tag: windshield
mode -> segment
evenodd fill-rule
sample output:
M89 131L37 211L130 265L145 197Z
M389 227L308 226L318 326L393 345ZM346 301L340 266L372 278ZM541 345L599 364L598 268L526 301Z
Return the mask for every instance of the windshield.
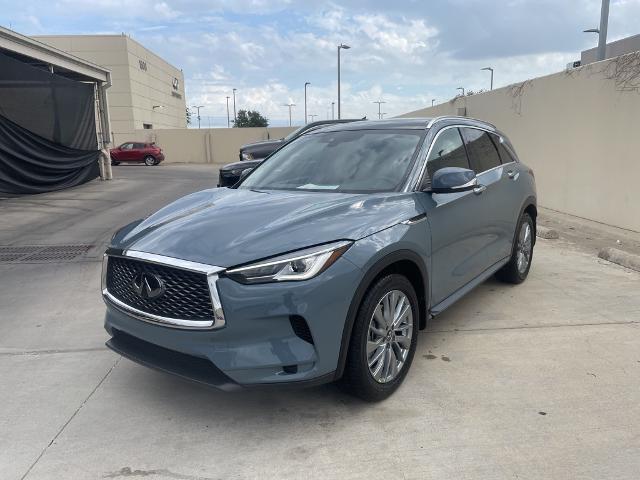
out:
M306 126L302 126L300 127L289 134L285 137L284 136L283 140L288 141L296 137Z
M423 132L412 130L356 130L348 131L320 132L301 136L275 153L243 181L239 188L248 189L305 190L343 192L361 192L394 191L401 186L410 169Z

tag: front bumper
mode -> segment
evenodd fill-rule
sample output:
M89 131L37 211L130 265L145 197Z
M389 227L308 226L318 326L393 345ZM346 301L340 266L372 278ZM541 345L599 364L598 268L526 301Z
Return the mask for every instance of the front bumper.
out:
M227 390L240 386L284 384L314 384L332 380L338 364L342 335L348 310L356 288L361 279L361 270L348 260L341 258L326 271L317 277L307 281L249 285L243 285L221 275L217 280L217 287L224 312L225 322L223 328L190 330L141 320L117 307L106 298L105 328L112 337L107 344L111 349L139 363L203 383ZM308 327L307 335L300 333L298 326L302 320Z

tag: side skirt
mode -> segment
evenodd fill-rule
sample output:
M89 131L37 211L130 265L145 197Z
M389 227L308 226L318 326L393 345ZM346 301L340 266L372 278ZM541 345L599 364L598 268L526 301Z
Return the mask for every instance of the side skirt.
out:
M433 306L430 311L430 316L434 317L440 314L476 287L485 281L502 267L509 262L510 257L506 257L490 267L468 283L446 298L436 305Z

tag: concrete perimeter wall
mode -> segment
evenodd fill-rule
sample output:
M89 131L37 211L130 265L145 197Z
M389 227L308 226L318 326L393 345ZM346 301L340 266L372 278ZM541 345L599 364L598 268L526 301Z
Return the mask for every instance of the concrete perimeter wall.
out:
M640 232L640 91L637 86L640 75L640 51L572 70L530 80L486 93L457 98L446 103L404 114L403 117L457 115L460 108L466 108L466 115L487 121L495 125L511 139L521 160L534 169L541 206L611 225Z
M128 141L156 142L164 151L166 163L200 163L211 164L216 169L225 164L239 161L239 148L245 144L262 140L282 138L298 127L260 127L258 128L222 128L200 129L175 129L137 130L129 134L120 134L113 140L116 146Z

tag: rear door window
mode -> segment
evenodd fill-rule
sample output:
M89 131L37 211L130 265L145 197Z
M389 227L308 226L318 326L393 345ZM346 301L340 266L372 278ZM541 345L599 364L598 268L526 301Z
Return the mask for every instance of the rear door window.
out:
M487 132L483 130L472 128L461 128L462 134L466 144L470 164L472 169L478 174L499 166L501 162L498 152Z
M442 131L437 137L432 147L427 160L427 172L430 179L437 170L446 167L456 167L470 169L469 163L461 136L457 128L449 128Z
M506 147L500 136L495 135L491 135L491 137L494 142L499 153L499 155L503 164L504 164L516 161Z

